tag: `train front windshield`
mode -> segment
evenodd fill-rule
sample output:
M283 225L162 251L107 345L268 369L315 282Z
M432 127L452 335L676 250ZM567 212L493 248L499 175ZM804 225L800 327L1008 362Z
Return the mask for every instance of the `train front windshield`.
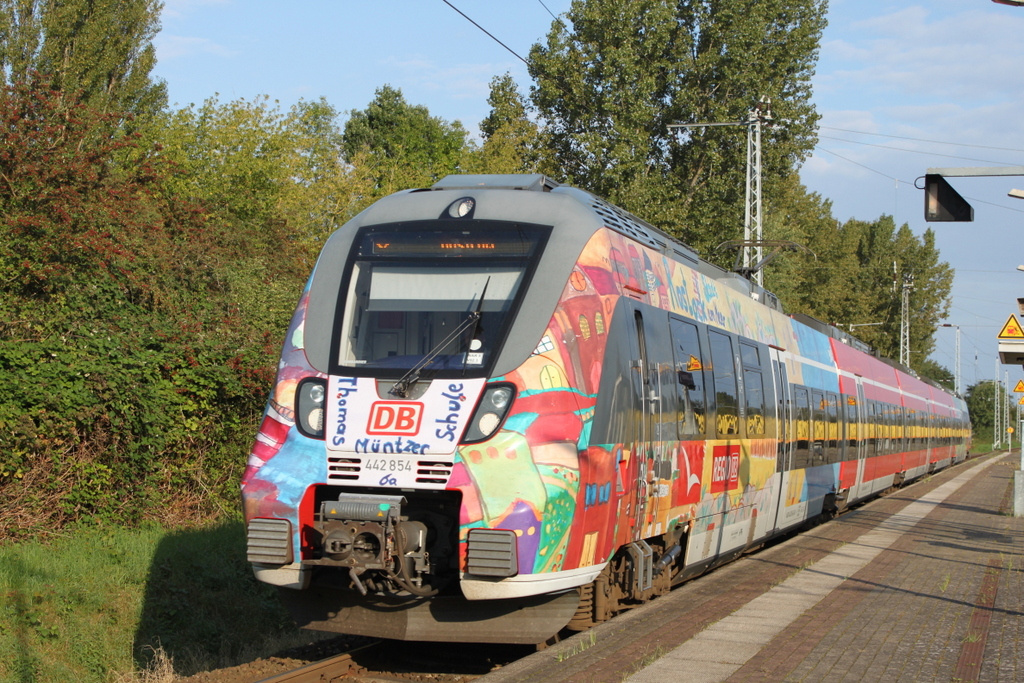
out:
M424 362L423 371L444 376L479 374L489 365L504 338L549 230L540 226L492 221L452 221L440 220L365 227L357 237L352 261L342 288L340 322L336 327L337 370L342 373L398 376Z

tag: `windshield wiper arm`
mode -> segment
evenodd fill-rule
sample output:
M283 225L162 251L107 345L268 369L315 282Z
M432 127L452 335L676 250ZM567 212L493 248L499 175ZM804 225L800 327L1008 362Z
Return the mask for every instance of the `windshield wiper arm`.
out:
M464 358L462 371L464 377L465 375L469 354L472 350L472 343L476 335L479 328L479 321L482 316L482 307L491 276L488 276L481 294L474 314L475 316L472 333L470 335L469 340Z
M476 309L445 338L431 349L425 357L410 369L403 377L399 379L388 393L401 398L407 398L409 389L419 380L421 371L435 359L444 348L468 328L478 322L481 315L480 309L482 305L483 295ZM486 293L486 284L483 292Z

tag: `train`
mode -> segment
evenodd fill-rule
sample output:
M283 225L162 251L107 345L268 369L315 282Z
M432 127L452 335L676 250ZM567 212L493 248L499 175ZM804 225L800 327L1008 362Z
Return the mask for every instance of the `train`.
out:
M566 629L583 631L778 536L967 457L972 431L965 402L835 327L803 315L787 315L777 297L741 274L720 268L665 232L591 193L536 175L450 175L428 187L382 197L327 238L287 331L276 380L241 482L248 559L258 580L274 586L297 624L312 629L403 640L542 644Z

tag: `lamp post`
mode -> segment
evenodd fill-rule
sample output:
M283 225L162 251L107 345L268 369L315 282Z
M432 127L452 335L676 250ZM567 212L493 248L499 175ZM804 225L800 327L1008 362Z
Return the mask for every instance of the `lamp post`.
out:
M956 329L955 346L955 362L954 383L955 391L959 396L961 393L961 383L960 378L961 374L960 355L960 326L953 324L942 324L941 327L951 327Z

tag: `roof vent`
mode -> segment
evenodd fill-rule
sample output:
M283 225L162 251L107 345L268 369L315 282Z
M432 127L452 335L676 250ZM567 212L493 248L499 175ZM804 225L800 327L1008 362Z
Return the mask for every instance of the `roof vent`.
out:
M435 183L431 189L436 190L502 189L500 190L521 190L549 192L553 189L559 187L559 184L546 176L541 174L494 174L490 175L449 175Z

